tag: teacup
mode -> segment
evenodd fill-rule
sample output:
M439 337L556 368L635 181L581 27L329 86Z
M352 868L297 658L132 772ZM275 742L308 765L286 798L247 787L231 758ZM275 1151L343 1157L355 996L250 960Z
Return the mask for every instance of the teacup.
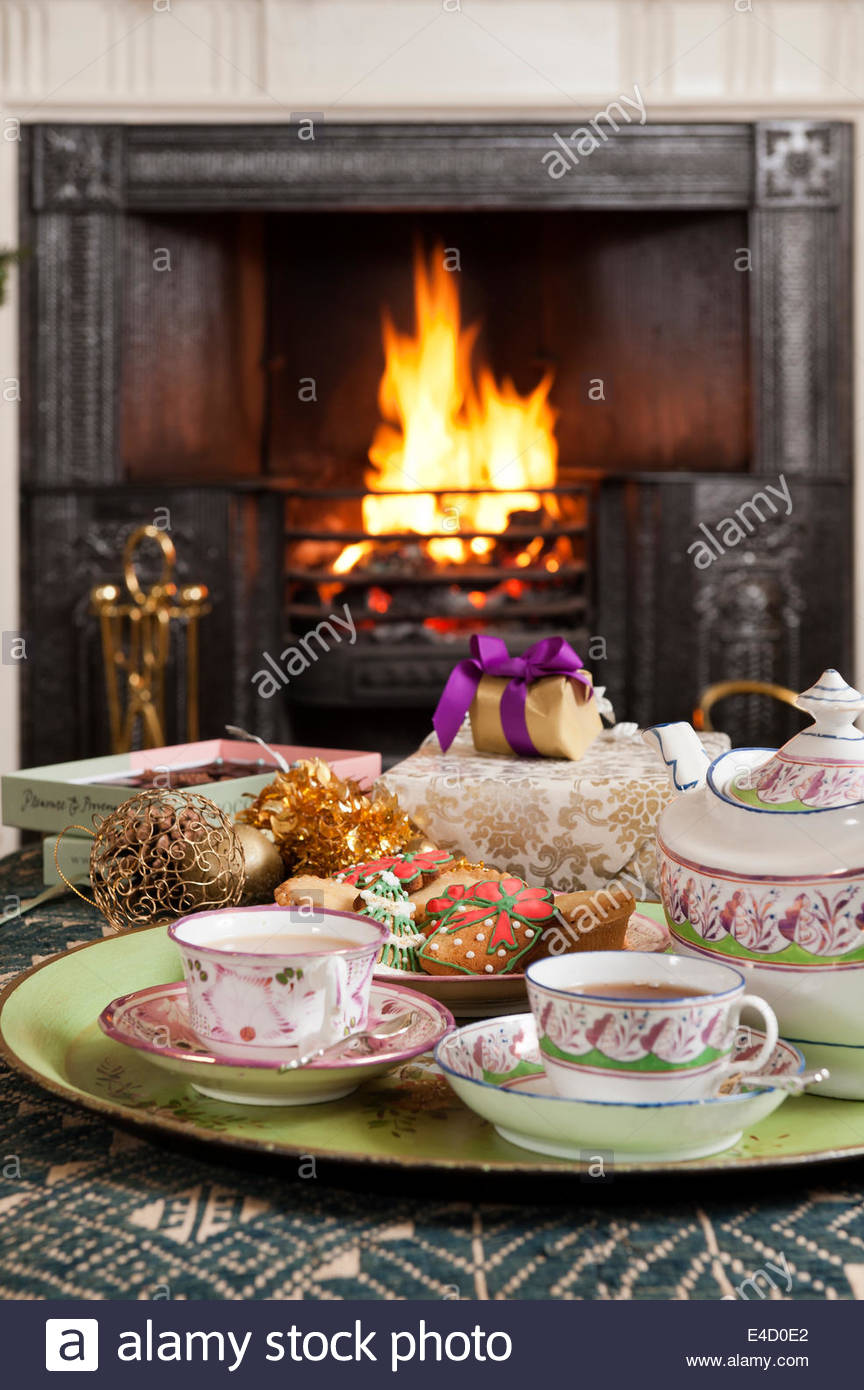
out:
M575 953L534 962L526 971L528 996L537 1027L540 1050L549 1082L559 1095L576 1099L627 1102L655 1102L697 1098L714 1095L723 1079L731 1073L758 1072L772 1055L778 1038L777 1020L767 1002L745 992L745 978L731 966L681 956L615 951ZM766 1037L758 1053L745 1062L733 1060L741 1010L746 1005L761 1013Z
M265 906L216 910L190 914L170 926L167 933L180 950L187 989L190 1024L199 1038L215 1047L229 1045L232 1052L262 1058L265 1053L283 1055L325 1047L366 1026L372 977L377 954L390 935L386 926L358 914L319 908L311 915L307 908Z

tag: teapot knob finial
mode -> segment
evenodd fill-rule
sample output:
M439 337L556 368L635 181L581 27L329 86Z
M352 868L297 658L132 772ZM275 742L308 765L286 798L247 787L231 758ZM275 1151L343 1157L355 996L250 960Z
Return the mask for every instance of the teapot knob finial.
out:
M854 721L864 710L864 695L852 686L833 668L828 668L814 685L797 697L796 705L814 718L815 728L805 731L816 736L838 737L848 730L848 736L858 740L862 735L854 726Z

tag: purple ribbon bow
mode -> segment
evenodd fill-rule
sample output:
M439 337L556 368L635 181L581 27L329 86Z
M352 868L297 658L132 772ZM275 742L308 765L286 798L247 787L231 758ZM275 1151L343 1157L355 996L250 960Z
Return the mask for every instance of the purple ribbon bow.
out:
M471 656L456 665L449 677L433 717L433 724L443 751L450 747L472 702L481 678L485 675L510 678L503 693L500 708L502 728L507 741L514 752L523 756L537 756L537 750L528 731L525 712L527 689L532 682L551 676L563 676L580 681L591 689L591 676L584 670L582 660L565 639L558 637L541 639L520 656L510 657L503 639L476 635L471 638Z

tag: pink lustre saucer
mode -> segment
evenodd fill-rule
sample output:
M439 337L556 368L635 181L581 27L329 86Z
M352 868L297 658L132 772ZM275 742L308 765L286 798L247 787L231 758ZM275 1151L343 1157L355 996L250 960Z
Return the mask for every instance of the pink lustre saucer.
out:
M374 1053L342 1056L335 1060L320 1058L297 1071L279 1072L280 1062L290 1061L295 1049L283 1049L277 1057L268 1052L260 1059L232 1054L229 1044L216 1051L201 1042L191 1029L185 983L173 983L151 986L117 998L103 1010L98 1021L103 1032L114 1041L145 1055L156 1065L184 1078L201 1094L230 1103L264 1105L303 1105L343 1098L367 1080L381 1076L396 1065L431 1049L455 1025L451 1014L441 1004L402 986L374 983L370 995L369 1028L394 1015L410 1012L414 1015L410 1028L388 1043L376 1043Z

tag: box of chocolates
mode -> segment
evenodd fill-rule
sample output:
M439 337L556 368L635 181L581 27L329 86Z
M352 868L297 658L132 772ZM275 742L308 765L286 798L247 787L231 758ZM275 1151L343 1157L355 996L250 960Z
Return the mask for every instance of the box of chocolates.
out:
M214 739L32 768L4 775L0 781L3 824L51 835L45 851L47 882L57 880L53 857L54 835L72 823L91 828L95 818L104 817L138 791L153 787L192 789L206 796L232 817L272 780L276 764L259 744L231 739ZM288 745L272 745L288 764L317 757L327 761L340 777L356 779L366 788L381 773L381 755L373 752ZM77 849L74 833L64 839L65 854L74 860Z

